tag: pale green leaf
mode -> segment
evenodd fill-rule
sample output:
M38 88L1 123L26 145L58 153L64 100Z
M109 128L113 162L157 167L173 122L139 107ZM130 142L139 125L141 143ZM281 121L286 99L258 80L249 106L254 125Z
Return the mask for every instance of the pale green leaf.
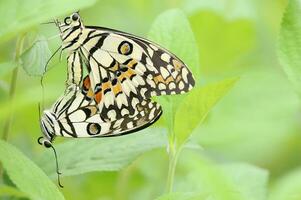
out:
M169 194L166 194L159 197L154 200L207 200L208 198L208 196L200 194L188 193L173 193Z
M185 142L189 137L197 126L202 123L202 122L208 113L217 102L232 88L238 79L237 78L233 79L230 79L222 81L218 83L211 84L202 88L197 88L191 91L188 95L184 100L176 112L175 119L175 125L174 129L179 146Z
M288 174L278 180L276 180L276 182L272 188L270 193L269 200L297 200L301 199L301 170L300 168L296 170L288 173Z
M243 163L231 163L229 164L224 164L220 166L223 171L236 186L237 188L244 197L244 199L249 200L266 200L267 198L268 175L268 171L255 166Z
M32 47L26 50L21 56L22 66L28 75L37 76L41 76L45 73L46 69L47 62L51 56L51 52L49 49L47 41L45 37L41 36L39 36L32 46Z
M52 200L54 199L59 200L63 200L64 198L63 196L55 185L39 167L30 160L21 152L13 146L1 140L0 141L0 160L3 166L10 178L13 182L18 188L32 199L35 200Z
M148 38L157 43L163 47L169 50L176 55L186 63L188 67L193 73L194 76L197 80L199 77L199 68L200 68L199 64L198 49L194 35L192 31L188 20L184 13L180 10L175 9L166 11L157 17L153 23L149 32Z
M164 129L155 129L149 128L139 132L125 136L106 138L82 139L74 139L62 144L54 145L58 152L59 157L60 171L65 175L76 175L93 171L116 171L125 167L137 158L141 154L152 149L165 146L166 142L166 137L164 134ZM55 165L53 157L53 152L45 150L38 161L39 165L50 175L55 175Z
M287 7L283 17L279 39L279 47L278 52L279 58L283 66L286 73L287 73L288 77L295 87L299 94L301 94L301 6L300 1L296 0L290 0Z
M78 0L63 0L65 1L57 0L48 1L40 0L28 0L24 1L18 0L0 0L0 18L1 16L0 25L1 29L0 30L0 43L15 36L20 32L40 23L46 22L48 20L52 20L57 17L62 15L69 14L82 8L90 6L96 2L96 0L84 0L86 1Z
M220 164L210 160L200 153L185 149L179 160L178 168L181 169L182 175L177 178L175 184L175 191L182 193L196 193L205 197L211 197L210 200L235 200L233 199L242 200L266 200L267 196L268 176L268 171L245 163L234 163Z
M192 193L196 193L203 196L207 200L248 200L230 176L217 164L206 158L205 156L190 150L188 152L187 150L182 152L179 160L179 164L178 168L185 170L185 175L182 179L176 178L174 190L181 193L185 193L189 192Z
M195 35L199 51L200 63L203 74L218 76L225 73L229 74L232 70L232 74L236 74L250 65L253 67L255 62L257 62L259 57L254 54L254 49L258 44L256 42L256 27L254 21L248 18L228 20L222 15L213 11L203 10L199 10L189 15L191 27ZM222 9L226 9L224 3L220 2L221 3L215 6L219 7L221 5ZM199 3L206 2L212 2L210 1L199 1ZM231 15L233 12L224 11ZM261 42L260 46L264 46L265 43Z
M209 151L228 160L241 160L266 166L275 174L282 172L287 169L287 166L300 161L300 153L299 151L301 136L298 128L300 123L298 116L300 111L300 102L290 83L281 71L276 68L267 68L261 66L246 72L231 91L210 113L210 117L200 126L195 130L191 140L197 141Z
M242 18L255 20L257 17L256 9L254 1L242 0L221 1L219 0L202 1L198 0L184 0L184 10L190 14L197 12L204 11L204 12L213 11L222 16L226 19L230 21L231 20L244 19Z

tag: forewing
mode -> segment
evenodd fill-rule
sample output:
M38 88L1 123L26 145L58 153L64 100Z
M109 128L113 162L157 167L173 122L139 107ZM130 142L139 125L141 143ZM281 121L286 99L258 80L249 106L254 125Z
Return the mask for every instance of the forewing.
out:
M96 81L107 78L111 80L117 76L115 74L121 72L122 73L130 71L130 74L134 74L131 84L136 87L139 85L138 91L142 96L147 97L168 94L175 94L184 93L190 90L195 84L192 74L184 63L176 56L160 46L145 39L138 37L129 34L114 30L97 27L86 27L86 38L82 44L81 49L85 58L88 60L91 68L103 68L102 70L98 70L102 74L98 75L94 74ZM110 77L111 72L112 72L116 76ZM102 73L104 69L108 73ZM125 69L123 71L119 69Z

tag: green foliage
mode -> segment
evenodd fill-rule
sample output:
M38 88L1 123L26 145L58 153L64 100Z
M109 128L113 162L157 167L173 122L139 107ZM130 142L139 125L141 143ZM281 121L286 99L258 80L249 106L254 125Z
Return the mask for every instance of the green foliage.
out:
M90 6L95 3L96 0L87 0L83 1L79 0L67 0L63 1L57 0L50 1L34 0L25 1L13 0L2 0L0 3L0 12L1 14L0 27L5 27L0 30L0 43L17 35L16 34L29 28L37 24L42 23L48 20L52 20L54 16L55 17L59 16L73 12L78 9Z
M236 190L240 192L243 197L243 199L252 200L264 200L267 198L268 172L265 170L248 164L242 163L232 163L230 164L222 164L220 167L223 172L224 173L228 176L231 182L237 187Z
M272 188L271 191L269 198L269 200L296 200L301 198L301 172L300 168L286 175L278 180Z
M198 48L192 31L188 20L184 13L180 10L173 9L175 10L170 10L166 11L157 17L153 23L150 29L148 37L153 41L154 41L167 49L171 51L185 62L189 67L198 81L199 73L199 67Z
M63 195L60 192L56 186L50 180L43 171L22 153L17 149L13 146L1 140L0 141L0 160L4 168L7 172L10 178L17 187L23 192L28 195L31 199L35 200L39 200L41 199L46 200L55 199L59 200L64 199Z
M93 171L114 171L119 170L125 167L135 160L140 155L152 149L164 146L166 142L166 136L164 136L162 129L150 129L145 130L138 134L133 134L125 136L112 138L105 138L87 139L73 140L56 146L59 155L60 171L65 175L76 175ZM37 161L42 168L47 172L47 174L55 176L56 172L52 151L47 151L41 155L39 160Z
M47 63L48 65L48 61L51 56L51 52L50 52L46 38L42 36L38 36L32 46L23 53L20 58L22 61L22 66L28 75L39 76L43 76L47 69L46 68Z
M230 79L206 86L202 88L197 88L189 93L188 95L178 108L175 115L175 125L174 130L176 135L177 143L178 145L182 145L189 137L193 131L198 125L202 123L204 119L212 108L233 86L236 83L237 79Z
M301 6L300 1L296 0L290 0L284 14L282 21L280 34L279 39L279 58L290 80L294 85L299 94L301 94L301 63Z
M189 18L193 32L196 36L196 40L198 45L201 68L203 72L212 73L216 74L217 76L221 74L221 70L229 71L230 70L237 72L242 69L242 65L247 68L248 54L254 50L254 45L255 35L253 22L248 18L244 18L232 17L229 19L220 14L220 12L227 12L226 16L233 15L238 10L243 10L240 8L235 9L229 6L229 11L222 10L221 3L215 3L215 9L219 9L219 12L214 12L210 9L204 9L193 11ZM206 4L205 1L197 1L201 4ZM214 5L211 1L209 4ZM256 62L258 59L256 60L252 62Z
M202 200L207 198L202 195L199 195L187 193L172 193L170 194L166 194L162 196L155 199L156 200Z
M242 163L220 164L209 160L204 155L196 153L190 150L188 151L183 151L183 155L180 157L179 164L179 168L185 172L184 177L178 177L177 182L175 186L179 192L184 193L190 192L192 194L202 196L200 199L206 199L210 197L216 200L233 200L237 199L242 200L261 200L266 199L267 194L266 187L268 180L268 175L267 171L251 165Z

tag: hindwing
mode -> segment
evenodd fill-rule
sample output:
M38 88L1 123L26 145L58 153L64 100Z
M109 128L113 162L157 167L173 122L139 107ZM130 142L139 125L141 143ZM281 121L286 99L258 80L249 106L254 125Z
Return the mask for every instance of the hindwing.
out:
M54 127L55 135L66 137L100 137L121 135L131 133L147 127L156 121L160 116L162 112L160 105L150 99L144 100L138 103L135 108L136 112L132 114L128 114L115 120L107 120L101 115L102 113L94 99L88 99L86 95L85 96L81 90L70 90L60 98L58 100L50 110L45 111L46 118L51 119L51 123Z

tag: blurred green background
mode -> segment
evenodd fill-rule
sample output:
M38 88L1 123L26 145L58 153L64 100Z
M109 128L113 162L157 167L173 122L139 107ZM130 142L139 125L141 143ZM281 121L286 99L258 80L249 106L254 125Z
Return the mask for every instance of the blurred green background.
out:
M50 20L54 17L63 17L80 7L80 14L86 25L104 26L147 37L153 22L160 13L173 8L179 8L184 12L188 19L198 47L200 74L198 78L200 87L216 81L239 76L240 79L224 98L214 107L202 125L195 129L187 150L183 150L179 158L174 183L174 192L191 193L205 191L202 195L194 199L231 199L231 197L214 197L210 192L226 187L220 179L222 173L230 177L229 184L238 190L232 193L241 193L243 197L236 197L240 199L260 200L267 199L301 199L301 133L301 114L299 97L282 68L277 57L277 42L283 14L289 0L159 0L146 1L136 0L98 0L87 6L78 2L66 1L66 6L61 8L62 16L46 16L19 30L10 30L9 35L3 32L10 26L2 22L3 36L0 40L0 126L1 135L10 113L7 109L10 103L9 93L13 70L11 66L15 56L16 42L18 35L28 31L33 35L37 33L49 38L59 33L54 25L38 25L44 21ZM154 149L140 155L128 166L118 171L92 172L63 178L65 187L62 191L66 199L79 200L87 199L96 200L127 199L136 200L157 198L164 193L167 176L168 158L165 147ZM36 138L41 135L38 120L37 102L42 100L42 91L39 77L28 76L23 68L19 68L14 99L11 128L8 137L8 142L13 144L33 160L45 150L36 143ZM45 104L48 108L63 93L66 75L66 63L63 58L62 62L53 64L44 77L45 93ZM0 24L3 19L10 19L13 25L22 26L19 21L9 18L18 15L19 11L36 13L35 5L30 0L23 4L18 1L3 2L0 8ZM56 38L48 42L52 53L60 44L60 39ZM46 159L53 161L52 153ZM47 12L47 6L45 6L43 12ZM165 199L176 199L171 196ZM181 200L187 197L176 197ZM36 4L43 2L34 0ZM11 6L14 10L7 10ZM56 10L50 6L49 10ZM2 199L11 199L9 196ZM155 126L160 127L160 122Z

